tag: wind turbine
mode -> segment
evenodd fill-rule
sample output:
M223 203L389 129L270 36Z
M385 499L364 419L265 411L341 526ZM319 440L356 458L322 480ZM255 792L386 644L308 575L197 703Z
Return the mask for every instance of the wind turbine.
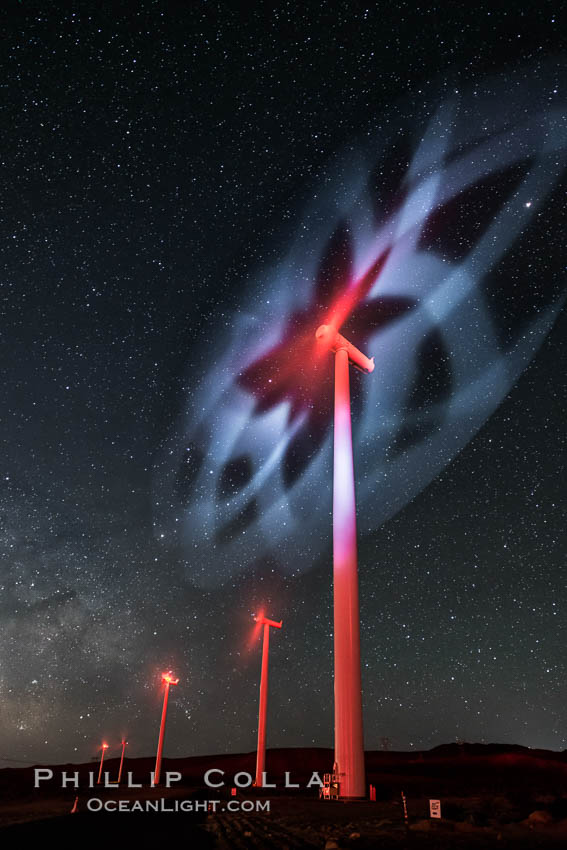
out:
M366 795L363 736L362 695L360 653L360 626L356 534L356 515L349 380L349 362L362 372L371 373L374 369L374 360L368 358L340 334L333 325L321 325L316 332L316 339L323 349L335 352L334 445L333 484L333 582L334 604L334 684L335 706L335 762L339 780L339 796L343 798L362 798Z
M106 751L110 746L105 742L103 742L102 746L100 766L97 780L97 784L101 783L102 774L104 758Z
M179 680L173 678L171 671L162 674L162 680L165 684L164 698L159 735L153 784L158 786L160 778L162 755L168 699L170 686L178 684Z
M335 761L338 765L342 798L365 797L365 790L360 663L360 635L357 568L355 502L349 380L349 362L362 372L371 373L375 363L337 332L345 322L368 329L370 321L375 330L416 305L411 299L382 297L371 303L367 301L392 252L388 246L357 278L352 276L352 263L345 269L341 264L344 255L328 254L310 302L301 311L292 313L282 329L280 340L269 350L248 366L240 378L242 385L257 397L262 412L284 401L290 411L290 421L296 420L299 410L305 418L305 429L325 434L317 425L315 415L324 387L319 370L329 350L335 353L334 467L333 503L334 644L335 656ZM317 314L326 317L315 333L315 346L313 338L314 318ZM331 281L327 275L332 266L334 270Z
M118 785L120 784L123 767L125 749L127 742L123 739L121 743L122 745L122 749L120 761L119 766L118 777L117 779L107 783L107 784Z
M125 752L125 748L127 744L127 741L123 739L121 743L122 743L122 749L120 762L118 776L116 784L120 784L123 767L124 758Z
M281 629L283 621L277 622L268 619L262 615L256 618L256 622L261 626L263 625L263 643L259 711L257 755L255 784L258 788L263 786L263 775L265 767L266 728L268 681L269 627Z

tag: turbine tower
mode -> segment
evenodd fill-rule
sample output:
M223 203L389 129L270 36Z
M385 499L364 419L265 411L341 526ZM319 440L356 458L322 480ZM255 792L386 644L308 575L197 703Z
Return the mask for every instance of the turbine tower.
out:
M372 373L375 361L368 358L347 340L331 325L321 325L316 332L316 339L324 348L335 353L334 445L333 482L333 584L334 606L334 686L335 708L335 771L339 776L339 797L349 799L366 797L363 734L361 668L360 657L360 625L356 533L356 515L349 380L349 362L364 373Z
M158 786L160 778L162 756L167 708L169 691L170 685L178 685L179 679L174 679L170 671L161 675L165 684L164 699L157 750L153 784Z
M119 785L121 781L125 752L125 749L127 742L124 738L121 743L122 745L122 749L118 775L117 784Z
M101 757L98 775L97 784L101 783L103 767L104 759L106 751L110 746L105 742L103 741L101 751Z
M263 616L255 618L257 623L264 626L263 631L263 645L261 675L259 711L258 734L257 755L255 785L258 787L263 787L263 775L265 768L266 728L267 704L268 679L269 630L272 626L281 630L283 621L277 622L270 620Z

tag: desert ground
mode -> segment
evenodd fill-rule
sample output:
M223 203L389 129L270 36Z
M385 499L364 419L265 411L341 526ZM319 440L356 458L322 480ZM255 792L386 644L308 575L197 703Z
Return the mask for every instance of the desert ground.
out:
M376 787L376 801L347 802L319 800L318 787L304 788L314 772L328 772L332 763L331 749L291 749L267 751L267 778L277 787L268 789L242 788L231 794L237 772L254 773L255 753L164 760L163 770L181 773L182 779L169 787L150 787L151 759L126 759L123 775L143 788L89 786L89 772L97 774L97 764L37 766L53 770L54 778L34 788L34 767L0 769L0 834L6 847L14 846L22 840L53 842L61 846L101 846L102 841L114 846L155 847L167 839L168 846L178 842L193 848L296 850L300 848L358 848L362 850L373 848L513 848L567 847L567 754L509 746L453 744L418 753L394 752L367 752L366 757L367 781ZM206 770L223 770L211 778L225 781L226 785L213 790L203 782ZM79 788L61 788L61 772L78 773ZM441 819L430 818L430 799L441 801ZM117 776L118 760L104 762L110 778ZM285 789L285 771L300 789ZM149 803L159 811L136 811L136 806L147 808ZM406 800L407 822L404 814L402 792Z

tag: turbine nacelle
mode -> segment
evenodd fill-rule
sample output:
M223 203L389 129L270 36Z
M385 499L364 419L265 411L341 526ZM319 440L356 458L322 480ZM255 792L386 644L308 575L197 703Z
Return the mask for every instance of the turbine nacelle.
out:
M354 367L363 372L369 374L375 369L374 358L368 358L357 348L330 325L321 325L317 330L315 335L318 342L322 345L335 353L339 350L346 350L350 361Z
M255 617L255 621L261 625L266 625L277 628L282 628L283 621L277 622L271 620L263 616Z

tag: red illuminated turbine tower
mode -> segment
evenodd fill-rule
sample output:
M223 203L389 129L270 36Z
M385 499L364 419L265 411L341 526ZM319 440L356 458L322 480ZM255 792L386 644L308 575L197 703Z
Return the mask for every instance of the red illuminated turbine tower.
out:
M356 535L356 515L349 380L349 362L364 373L372 373L375 362L363 354L330 325L321 325L316 332L316 339L324 348L335 352L334 447L333 480L333 547L334 647L335 735L335 761L339 779L339 795L343 798L362 798L366 795L364 758L360 648L360 626Z
M121 743L122 743L122 747L121 756L119 767L118 778L115 784L120 784L121 780L122 773L125 753L125 748L127 744L127 741L123 739Z
M260 616L255 619L259 624L264 626L263 631L263 643L259 711L257 756L255 785L258 787L263 787L263 773L265 769L266 726L268 682L269 629L272 627L282 629L282 621L278 622L270 620L263 616Z
M101 752L101 757L98 776L97 780L97 784L101 783L103 767L104 759L106 751L110 746L105 742L103 742Z
M159 736L154 775L154 785L158 785L160 780L161 766L167 708L169 691L170 685L178 685L179 679L174 679L171 672L162 674L162 679L165 684L164 699L162 713Z

